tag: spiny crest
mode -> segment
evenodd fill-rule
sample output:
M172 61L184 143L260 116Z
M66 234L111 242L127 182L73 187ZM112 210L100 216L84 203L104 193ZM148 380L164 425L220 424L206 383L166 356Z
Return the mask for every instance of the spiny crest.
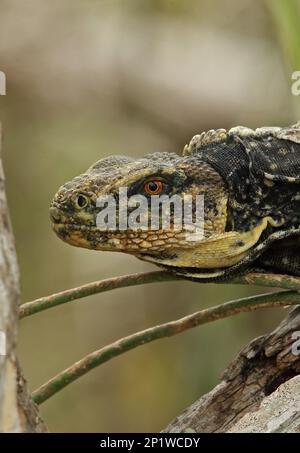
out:
M300 144L300 121L293 125L284 128L276 127L263 127L255 129L256 130L242 126L237 126L232 128L227 131L223 129L210 130L194 136L191 140L189 144L184 146L183 156L193 154L193 152L211 144L217 144L226 141L229 137L233 138L237 137L242 138L251 137L259 139L261 138L272 137L279 139L291 141Z

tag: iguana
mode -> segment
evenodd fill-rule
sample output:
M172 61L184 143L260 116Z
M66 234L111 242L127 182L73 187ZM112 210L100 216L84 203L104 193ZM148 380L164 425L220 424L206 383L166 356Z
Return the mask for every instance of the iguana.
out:
M255 268L262 270L300 275L300 122L289 127L265 127L254 130L240 126L228 130L222 129L212 130L194 136L181 155L164 152L157 152L138 159L122 156L107 157L96 162L84 173L63 185L58 191L51 204L50 213L54 230L59 237L71 245L97 250L125 252L160 266L185 278L202 281L217 281L229 279ZM118 214L122 208L118 193L121 187L127 187L128 196L143 195L148 199L156 195L191 195L193 199L200 194L204 195L204 237L195 241L186 240L186 232L173 229L174 212L170 213L171 223L168 229L161 228L153 230L149 224L147 230L139 228L120 230L118 220L113 230L98 229L96 219L101 209L96 200L105 195L112 195Z

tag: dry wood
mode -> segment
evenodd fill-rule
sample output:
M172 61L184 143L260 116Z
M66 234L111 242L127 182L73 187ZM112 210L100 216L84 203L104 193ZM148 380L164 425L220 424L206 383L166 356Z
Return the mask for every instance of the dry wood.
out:
M237 357L224 372L222 382L210 392L199 399L168 425L164 432L219 432L236 431L241 431L241 424L237 424L245 415L259 410L260 403L266 404L264 398L274 393L283 382L291 387L292 383L288 384L291 379L300 374L300 355L296 354L292 346L295 342L295 332L300 332L300 306L297 306L272 333L257 338L241 350ZM289 396L289 405L295 408L290 418L290 426L286 419L282 430L294 430L299 429L300 419L299 395L290 391ZM282 402L279 391L272 399L273 412L269 412L269 418L268 422L280 432L280 410ZM259 426L255 426L254 418L251 418L252 430L259 430ZM299 385L299 381L295 381L295 392ZM243 428L246 432L246 424L242 424ZM247 429L251 431L250 422Z
M39 415L37 406L33 402L27 391L24 379L18 365L16 355L17 329L18 323L18 309L20 300L19 281L19 274L12 230L9 217L5 191L5 183L1 157L1 148L0 150L0 347L2 350L0 356L0 432L44 432L46 428ZM1 147L1 124L0 126L0 149Z

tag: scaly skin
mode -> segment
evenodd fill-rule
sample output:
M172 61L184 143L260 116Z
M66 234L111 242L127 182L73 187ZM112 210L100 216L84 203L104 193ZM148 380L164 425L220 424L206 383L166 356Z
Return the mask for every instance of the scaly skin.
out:
M154 153L137 160L123 156L108 157L97 162L84 173L61 187L54 198L50 210L54 230L61 239L72 245L97 250L126 252L140 259L152 262L184 277L204 281L223 280L244 272L254 265L264 268L284 269L285 260L287 272L297 274L300 266L295 258L295 251L298 246L300 211L300 142L299 124L288 128L265 128L254 131L240 127L226 131L222 129L205 133L194 137L181 156L173 153ZM145 195L149 201L153 194L148 188L159 187L159 195L180 196L191 195L194 203L197 194L204 194L204 237L195 241L188 240L185 229L174 229L174 214L171 209L171 222L168 229L152 230L150 223L147 229L135 228L120 230L118 215L115 228L109 231L97 228L96 219L101 209L97 205L97 198L106 195L113 195L118 213L123 209L119 204L118 189L126 186L129 195ZM129 216L133 209L128 209Z

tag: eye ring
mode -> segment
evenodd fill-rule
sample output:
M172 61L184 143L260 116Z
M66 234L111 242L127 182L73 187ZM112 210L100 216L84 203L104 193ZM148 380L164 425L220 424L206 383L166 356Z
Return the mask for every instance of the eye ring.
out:
M164 185L163 181L156 179L148 181L144 185L144 191L149 195L156 195L160 194L163 190L164 189Z
M89 202L89 198L85 195L80 193L80 195L79 193L75 199L75 205L77 209L83 209L88 206Z

